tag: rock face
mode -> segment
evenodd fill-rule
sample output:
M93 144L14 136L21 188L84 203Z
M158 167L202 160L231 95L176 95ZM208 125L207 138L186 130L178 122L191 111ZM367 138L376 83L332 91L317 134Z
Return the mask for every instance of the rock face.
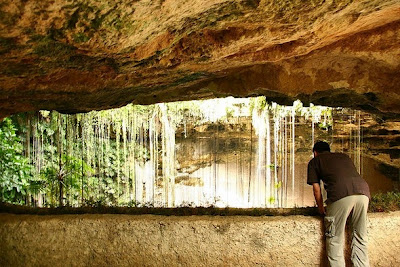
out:
M0 262L1 266L59 266L61 262L66 266L299 266L327 266L325 259L322 223L320 218L305 216L248 217L244 216L177 216L96 214L47 216L0 214ZM400 240L400 212L369 214L369 257L371 266L399 266ZM346 245L346 263L350 267L350 238Z
M21 111L52 109L71 113L121 106L131 102L140 104L217 97L230 95L240 97L262 95L281 104L291 104L294 99L326 105L351 107L400 117L400 2L396 0L365 0L361 1L335 0L292 1L270 0L158 0L120 1L3 0L0 7L0 118Z

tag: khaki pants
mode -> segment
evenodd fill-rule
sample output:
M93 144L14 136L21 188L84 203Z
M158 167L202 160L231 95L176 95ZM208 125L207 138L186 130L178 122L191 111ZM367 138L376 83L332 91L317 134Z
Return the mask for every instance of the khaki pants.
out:
M369 266L367 247L367 212L369 200L367 196L363 195L352 195L334 202L328 205L326 211L326 216L324 220L325 228L327 254L329 263L331 267L345 267L344 254L345 227L347 218L350 216L352 230L351 259L353 266Z

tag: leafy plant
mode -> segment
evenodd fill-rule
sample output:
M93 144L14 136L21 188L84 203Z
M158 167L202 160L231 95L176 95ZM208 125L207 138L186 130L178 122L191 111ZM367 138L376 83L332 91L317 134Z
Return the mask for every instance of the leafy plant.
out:
M83 187L81 177L82 173L86 176L90 176L95 172L90 166L80 159L70 156L66 155L62 155L60 163L56 164L57 163L50 164L45 168L41 172L42 180L46 181L43 188L48 190L52 199L50 201L54 204L56 200L54 199L57 195L59 197L60 201L59 205L62 206L64 199L68 200L63 193L64 191L68 193L73 200L79 198L80 190Z
M11 119L7 118L0 123L0 196L3 201L6 201L11 203L22 204L23 197L26 195L30 185L30 180L32 177L32 167L29 163L27 158L22 155L23 147L20 139L16 134L16 129Z
M389 192L385 193L378 193L372 196L371 200L370 201L369 210L374 212L393 211L400 210L400 192Z
M282 186L282 181L279 181L278 183L273 186L277 189L280 189Z
M272 197L269 197L268 201L270 204L274 204L276 201L275 197L271 196Z

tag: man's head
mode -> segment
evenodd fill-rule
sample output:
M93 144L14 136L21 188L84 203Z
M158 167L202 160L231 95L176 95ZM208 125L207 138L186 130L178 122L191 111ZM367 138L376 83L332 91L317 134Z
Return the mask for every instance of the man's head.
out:
M313 149L314 156L316 156L321 153L326 152L330 152L330 147L328 143L323 141L319 141L315 143Z

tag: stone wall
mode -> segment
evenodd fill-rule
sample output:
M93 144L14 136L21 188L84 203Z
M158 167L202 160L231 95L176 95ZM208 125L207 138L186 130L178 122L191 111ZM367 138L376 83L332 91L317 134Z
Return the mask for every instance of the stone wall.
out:
M147 215L65 215L49 216L0 214L0 266L325 266L324 259L321 218L305 216L250 217L240 216L191 216L187 217ZM370 214L369 234L371 239L369 245L371 266L400 266L400 212Z

